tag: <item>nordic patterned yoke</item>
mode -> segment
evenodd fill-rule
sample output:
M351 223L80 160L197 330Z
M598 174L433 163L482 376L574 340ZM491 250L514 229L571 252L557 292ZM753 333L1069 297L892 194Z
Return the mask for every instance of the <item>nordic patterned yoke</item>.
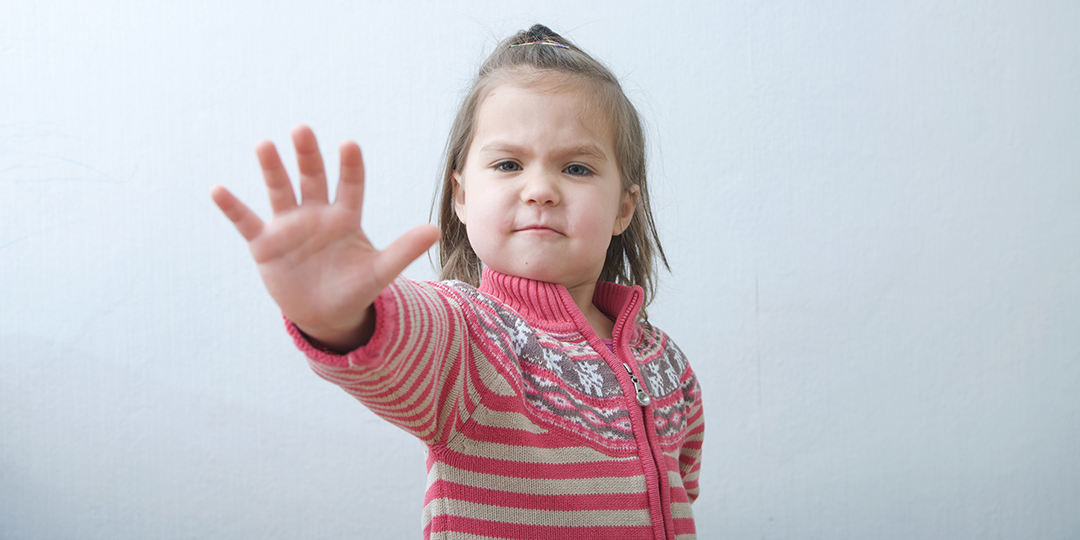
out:
M342 357L313 348L293 324L288 329L318 375L342 387L378 415L421 439L428 447L428 484L422 520L425 539L494 538L686 539L696 537L691 504L696 499L704 425L698 383L682 352L662 331L636 320L642 299L641 289L598 282L593 303L615 318L613 355L591 328L564 287L503 275L485 268L479 290L459 282L413 282L400 277L376 299L376 331L368 344ZM647 406L639 405L635 378L649 397Z

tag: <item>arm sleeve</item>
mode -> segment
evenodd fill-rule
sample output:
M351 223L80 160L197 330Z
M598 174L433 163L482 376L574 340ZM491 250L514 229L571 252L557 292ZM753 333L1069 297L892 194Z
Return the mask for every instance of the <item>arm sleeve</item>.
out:
M697 499L700 491L699 486L699 480L704 432L704 420L701 393L696 376L688 366L683 376L684 395L688 401L692 400L687 415L687 433L679 452L679 465L684 487L691 504Z
M376 326L369 343L342 356L313 347L294 324L286 319L286 325L297 347L305 353L313 370L321 377L337 385L360 401L374 413L431 445L445 443L469 417L476 404L464 387L470 366L468 330L461 298L436 283L418 282L398 278L375 299Z

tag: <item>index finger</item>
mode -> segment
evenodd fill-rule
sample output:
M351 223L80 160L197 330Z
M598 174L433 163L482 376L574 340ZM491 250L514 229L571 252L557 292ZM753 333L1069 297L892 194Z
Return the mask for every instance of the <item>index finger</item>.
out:
M340 158L340 176L336 193L335 204L341 204L347 208L357 211L361 210L363 202L365 174L361 150L355 142L345 141L339 146Z

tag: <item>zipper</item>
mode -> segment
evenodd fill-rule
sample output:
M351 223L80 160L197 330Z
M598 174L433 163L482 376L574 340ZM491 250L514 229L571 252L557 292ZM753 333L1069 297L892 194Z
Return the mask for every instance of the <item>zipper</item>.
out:
M635 388L637 402L642 406L648 406L652 400L644 389L628 364L624 363L622 364L628 373Z
M648 462L652 465L651 469L645 465L646 458L642 455L642 462L647 484L652 474L659 490L662 490L665 483L661 476L666 475L666 467L662 467L662 461L657 459L654 436L653 431L647 423L647 408L652 400L627 362L622 362L630 378L636 393L636 400L641 407L639 410L640 416L633 415L640 419L645 438L644 443L646 452L650 458ZM667 522L670 518L670 505L665 509L663 493L659 492L654 495L650 494L650 517L653 522L654 534L658 526L662 537L668 538ZM616 321L615 328L617 333L621 335L628 323L630 311L624 308ZM640 302L641 289L634 287L629 305ZM619 361L619 354L615 352L614 357ZM653 496L656 497L654 506Z
M661 461L657 460L654 445L658 443L653 439L653 433L647 422L646 407L651 403L651 399L629 365L624 362L623 364L632 382L636 392L636 399L641 408L639 409L646 437L645 444L648 448L648 453L651 458L651 462L656 473L656 480L658 487L662 489L665 483L661 477L665 472L665 468L661 466ZM658 493L657 509L659 514L660 527L664 532L664 537L667 538L667 521L670 510L664 506L664 493Z

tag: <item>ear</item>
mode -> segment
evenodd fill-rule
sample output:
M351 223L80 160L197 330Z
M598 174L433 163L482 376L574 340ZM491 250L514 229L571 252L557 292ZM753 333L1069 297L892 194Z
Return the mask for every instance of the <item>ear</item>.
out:
M465 192L461 182L461 173L455 170L452 174L452 185L454 206L454 210L459 220L462 224L466 224L465 199Z
M635 184L630 186L627 190L623 191L619 206L619 210L613 228L612 235L615 236L622 234L630 224L635 213L640 190L639 186Z

